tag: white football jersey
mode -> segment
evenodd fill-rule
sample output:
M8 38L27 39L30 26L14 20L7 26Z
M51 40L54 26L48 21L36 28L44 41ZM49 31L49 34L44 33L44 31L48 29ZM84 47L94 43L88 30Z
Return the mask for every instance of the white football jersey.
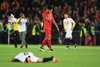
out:
M35 56L34 55L33 53L29 52L23 52L19 54L14 58L17 59L21 62L24 62L27 57L30 56L32 62L37 62L37 61L39 58Z
M25 32L26 30L26 25L27 19L21 19L19 18L18 20L19 24L18 22L19 26L19 32Z
M12 25L13 22L17 22L15 17L9 17L8 20L9 18L8 22L11 23L11 28L12 30L14 27L13 23Z
M63 24L65 25L66 30L71 30L72 26L72 23L75 21L71 18L68 18L63 20Z
M8 22L13 23L11 22L16 22L16 21L15 17L10 17L8 21Z

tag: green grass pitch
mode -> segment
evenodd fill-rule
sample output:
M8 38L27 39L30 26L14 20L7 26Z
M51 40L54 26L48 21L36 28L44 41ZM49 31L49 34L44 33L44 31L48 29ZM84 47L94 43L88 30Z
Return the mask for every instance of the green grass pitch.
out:
M20 47L19 49L20 45L18 45L18 48L13 48L13 45L5 45L1 44L0 47L0 67L100 67L100 46L78 46L78 48L76 49L74 49L74 46L70 46L70 48L68 49L64 49L65 47L65 45L52 45L52 48L56 51L54 52L49 52L49 49L45 49L45 52L40 52L39 49L40 45L28 45L28 46L27 50L25 47L21 49ZM44 63L32 63L32 64L17 62L10 62L9 60L14 57L19 53L21 52L31 52L36 56L43 58L44 57L48 57L53 56L57 58L59 62L57 63L52 62L52 61ZM46 47L47 46L43 47L46 48Z

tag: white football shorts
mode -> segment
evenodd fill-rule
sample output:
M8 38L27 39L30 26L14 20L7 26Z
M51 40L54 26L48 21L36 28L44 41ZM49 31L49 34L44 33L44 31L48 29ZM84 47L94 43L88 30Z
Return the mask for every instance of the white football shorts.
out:
M72 30L67 30L65 37L66 38L72 38Z

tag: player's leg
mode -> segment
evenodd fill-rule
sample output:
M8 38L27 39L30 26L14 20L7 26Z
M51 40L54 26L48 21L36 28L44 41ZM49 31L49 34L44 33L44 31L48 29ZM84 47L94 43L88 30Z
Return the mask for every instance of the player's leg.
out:
M47 45L46 49L49 49L49 47L48 43L46 43Z
M38 59L37 62L45 62L52 61L56 63L58 62L58 60L52 56L53 57L46 57L42 59Z
M50 52L54 52L54 51L51 47L51 38L48 38L47 41L50 51Z
M67 46L66 48L68 49L69 48L70 40L69 38L66 38L66 41L65 39Z
M54 51L51 47L51 30L47 30L47 41L50 51L50 52L54 52Z
M19 62L19 60L14 58L13 58L9 61L14 62Z
M19 33L20 32L16 31L16 46L18 43L17 42L19 37Z
M21 39L22 41L21 46L22 48L25 44L24 43L24 39L23 32L21 32Z
M74 41L75 40L71 38L70 41L71 42L74 44L75 48L77 47L77 43Z
M76 49L77 43L73 40L72 35L72 30L69 30L68 34L69 36L69 44L71 41L74 45Z
M40 51L44 52L43 46L46 44L47 40L45 37L40 48Z
M47 42L47 38L44 38L43 42L42 43L41 48L43 48L43 47L46 43Z
M46 29L45 30L45 37L42 43L41 48L43 48L43 47L46 43L47 42L47 38L48 34L46 33L48 33Z
M22 32L19 32L19 34L21 42L21 47L19 48L22 48L24 46L22 42Z
M27 44L25 40L25 38L26 32L22 32L22 42L25 46L27 49Z
M69 47L70 41L69 37L70 39L70 32L67 30L65 37L65 39L67 46L66 48L68 49Z
M51 38L48 38L47 41L50 51L50 52L54 52L54 51L51 47Z
M48 31L49 30L45 29L45 37L40 48L40 51L44 52L43 46L46 44L48 37Z
M13 48L17 48L17 31L14 31L14 35L13 36L14 39L14 43L15 47Z

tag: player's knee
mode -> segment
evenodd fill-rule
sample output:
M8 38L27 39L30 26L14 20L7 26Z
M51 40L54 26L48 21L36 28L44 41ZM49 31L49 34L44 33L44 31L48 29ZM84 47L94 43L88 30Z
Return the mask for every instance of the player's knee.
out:
M43 59L38 59L37 62L43 62Z

